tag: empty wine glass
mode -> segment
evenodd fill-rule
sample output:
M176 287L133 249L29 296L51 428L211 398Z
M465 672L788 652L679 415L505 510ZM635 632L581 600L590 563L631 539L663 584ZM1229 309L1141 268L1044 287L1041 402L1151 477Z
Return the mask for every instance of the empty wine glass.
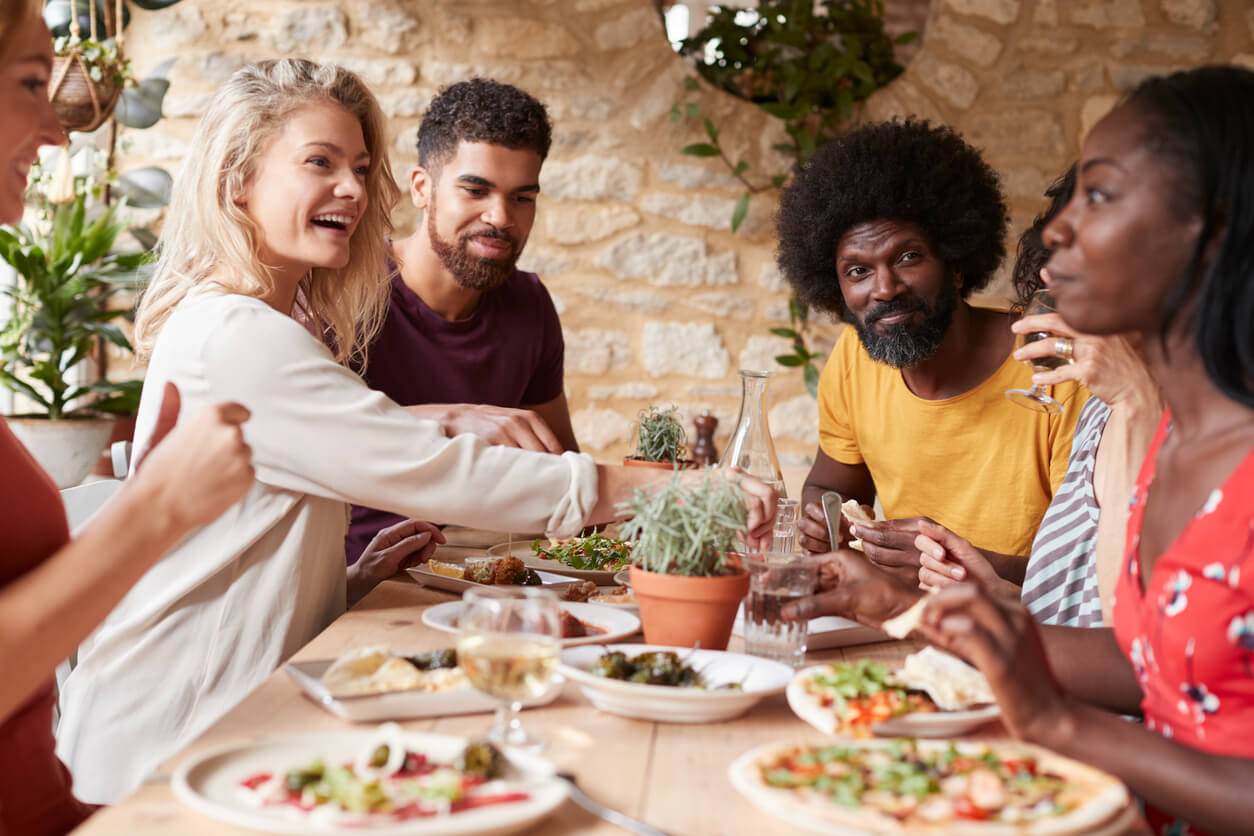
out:
M527 736L517 716L523 701L541 697L553 687L560 651L560 606L552 590L520 587L479 589L464 592L457 647L459 663L471 684L499 701L494 724L488 734L489 740L506 745L537 748L541 745Z
M1005 394L1006 398L1019 405L1032 410L1054 414L1061 413L1063 409L1062 405L1047 393L1046 386L1034 385L1029 389L1010 389ZM1055 312L1056 308L1052 294L1047 289L1040 289L1033 294L1024 311L1025 316ZM1042 357L1033 358L1030 363L1035 371L1040 372L1050 371L1070 362L1070 358L1049 355ZM1019 335L1016 341L1016 348L1044 339L1053 339L1057 336L1047 331L1037 331Z

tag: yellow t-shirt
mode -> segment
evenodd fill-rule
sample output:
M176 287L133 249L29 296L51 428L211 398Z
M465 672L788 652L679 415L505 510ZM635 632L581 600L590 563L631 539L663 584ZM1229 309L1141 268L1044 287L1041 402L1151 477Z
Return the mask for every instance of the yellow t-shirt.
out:
M1031 367L1008 357L991 377L973 389L953 398L925 401L909 391L899 370L870 359L852 327L843 331L821 375L818 391L820 448L841 464L867 464L887 519L928 516L978 546L999 553L1027 556L1043 514L1066 472L1075 423L1089 392L1075 382L1050 387L1052 397L1065 407L1059 416L1028 410L1004 398L1006 389L1031 387Z

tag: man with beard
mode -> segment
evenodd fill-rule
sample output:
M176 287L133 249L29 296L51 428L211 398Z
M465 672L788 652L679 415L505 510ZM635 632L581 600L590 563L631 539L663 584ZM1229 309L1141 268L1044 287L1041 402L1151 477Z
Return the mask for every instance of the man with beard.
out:
M410 175L410 197L424 215L413 235L392 242L395 262L389 311L360 371L368 384L420 415L441 421L449 435L471 432L497 443L553 453L578 450L563 389L564 342L557 314L549 294L535 274L518 271L515 266L534 222L541 167L551 145L551 127L544 104L513 86L477 78L447 87L431 102L418 131L418 163ZM402 519L382 511L354 506L346 546L348 563L353 563L376 533Z
M972 307L966 298L986 286L1005 254L1006 207L994 172L969 145L948 128L910 120L868 125L840 137L819 151L783 193L778 219L779 261L783 273L806 303L848 321L821 375L818 394L820 445L803 491L799 543L810 551L831 550L819 498L827 489L870 506L878 496L888 520L873 524L842 524L841 540L857 538L869 559L915 582L920 557L914 543L920 517L933 519L987 551L1009 556L997 569L1002 576L1022 583L1024 561L1047 505L1065 474L1075 422L1088 393L1074 382L1052 387L1052 396L1065 407L1059 415L1030 411L1005 399L1005 390L1031 386L1032 369L1010 357L1014 347L1010 314Z

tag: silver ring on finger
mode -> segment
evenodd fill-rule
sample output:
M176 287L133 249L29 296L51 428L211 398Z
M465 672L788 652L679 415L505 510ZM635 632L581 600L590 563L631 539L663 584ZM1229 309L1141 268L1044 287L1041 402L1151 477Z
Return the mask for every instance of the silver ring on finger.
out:
M1064 337L1056 337L1054 347L1054 354L1058 357L1067 361L1072 361L1074 354L1074 343L1072 339Z

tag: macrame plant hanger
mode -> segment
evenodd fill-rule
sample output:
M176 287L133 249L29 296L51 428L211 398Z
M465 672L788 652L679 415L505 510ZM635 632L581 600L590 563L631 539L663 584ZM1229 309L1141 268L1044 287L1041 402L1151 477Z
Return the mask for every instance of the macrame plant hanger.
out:
M115 81L115 73L106 70L99 81L92 80L89 66L82 53L82 35L77 12L78 0L70 0L70 41L66 53L55 58L49 94L62 126L68 131L90 132L101 126L111 115L123 87ZM121 29L124 0L115 0L115 10L111 21L107 13L105 23L106 39L112 36L115 40L118 62L123 61L123 35ZM97 31L96 0L86 0L89 10L89 36L94 37Z

